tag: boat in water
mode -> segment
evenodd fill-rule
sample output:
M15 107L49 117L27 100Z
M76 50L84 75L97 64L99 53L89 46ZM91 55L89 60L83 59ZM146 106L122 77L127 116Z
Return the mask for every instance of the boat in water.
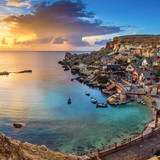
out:
M71 99L69 98L67 102L69 104L71 104Z
M96 107L99 108L107 108L108 107L107 103L96 103Z
M96 104L97 102L97 100L95 98L91 97L90 100L92 103Z
M90 96L90 93L86 91L85 90L85 95Z

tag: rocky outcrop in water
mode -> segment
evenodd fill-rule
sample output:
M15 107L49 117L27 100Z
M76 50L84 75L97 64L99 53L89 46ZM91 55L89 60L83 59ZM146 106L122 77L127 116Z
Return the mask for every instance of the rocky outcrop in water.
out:
M69 154L54 152L50 150L45 146L38 146L28 143L23 143L17 140L14 140L9 137L5 136L4 134L0 133L0 160L81 160L81 157L75 156Z
M128 36L125 36L115 37L114 36L113 41L109 42L106 43L106 50L111 52L114 51L118 52L121 51L130 51L134 54L138 54L144 56L156 56L157 54L160 50L160 35L132 35Z
M72 74L75 75L79 75L79 77L75 78L77 80L82 83L86 84L86 85L95 87L104 88L106 87L106 84L103 84L107 81L105 80L109 81L104 77L100 76L99 78L98 76L102 71L101 62L101 58L108 55L109 52L104 48L102 48L102 49L98 51L94 51L89 54L88 53L80 54L72 54L68 52L67 51L63 60L58 62L58 63L62 65L63 68L69 68L68 70L70 69ZM97 76L97 78L98 82L94 81L91 80L95 77Z

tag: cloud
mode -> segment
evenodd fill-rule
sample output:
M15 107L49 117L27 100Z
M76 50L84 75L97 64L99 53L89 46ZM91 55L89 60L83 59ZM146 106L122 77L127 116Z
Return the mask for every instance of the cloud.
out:
M80 35L75 36L69 37L69 40L68 40L71 45L77 47L81 47L90 46L90 45L87 41L83 41L82 38L82 36Z
M13 38L13 44L16 45L25 45L38 44L50 44L52 41L53 37L47 37L49 38L45 38L32 40L18 41L17 38Z
M63 44L64 41L73 46L89 46L88 42L82 40L84 37L89 36L104 35L109 34L118 33L122 31L120 27L114 26L109 26L103 25L103 21L96 19L94 13L86 11L85 4L80 0L75 1L67 0L61 0L51 3L43 2L32 6L32 14L10 15L2 18L1 22L9 24L9 31L14 37L18 37L32 35L37 39L25 43L24 41L22 42L26 44L37 43L38 39L40 39L40 41L38 42L45 43L41 40L50 37L57 37L53 43L54 44L59 44L59 43ZM17 39L16 42L17 45ZM64 37L62 38L59 37Z
M6 0L7 3L5 4L8 6L21 7L27 6L30 7L31 5L30 4L30 0Z
M4 37L1 41L2 46L3 45L6 45L7 44L5 39Z
M107 39L105 40L97 41L93 44L99 45L103 45L103 47L106 43L107 42L112 41L112 39Z
M66 39L61 38L63 37L60 37L56 38L53 42L53 44L62 44L66 41L69 41Z

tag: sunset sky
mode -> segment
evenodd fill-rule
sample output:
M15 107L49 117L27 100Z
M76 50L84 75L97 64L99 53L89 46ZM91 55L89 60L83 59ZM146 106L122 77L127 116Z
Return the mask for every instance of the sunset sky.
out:
M160 34L159 30L160 24L160 0L0 0L0 51L26 51L34 51L32 50L42 51L46 50L51 51L67 51L80 50L87 51L100 49L100 48L105 46L106 41L110 41L114 36L134 34Z

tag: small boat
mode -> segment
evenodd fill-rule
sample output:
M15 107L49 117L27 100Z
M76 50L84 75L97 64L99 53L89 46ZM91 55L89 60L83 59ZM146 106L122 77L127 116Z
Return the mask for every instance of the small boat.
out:
M90 96L90 93L86 91L85 90L85 95Z
M69 104L71 104L71 99L69 98L67 102Z
M92 103L96 104L97 102L97 100L95 98L91 97L90 100Z
M109 106L105 103L96 103L96 107L99 108L105 108Z

